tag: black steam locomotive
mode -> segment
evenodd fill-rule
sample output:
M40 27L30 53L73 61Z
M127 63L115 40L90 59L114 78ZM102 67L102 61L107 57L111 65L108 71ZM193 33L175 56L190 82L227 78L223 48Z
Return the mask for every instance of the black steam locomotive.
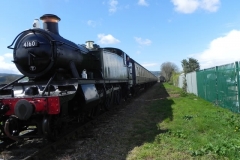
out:
M36 19L33 28L22 32L15 38L13 42L8 48L13 49L13 61L18 69L23 75L23 76L15 81L0 88L0 139L4 140L5 138L9 139L18 140L22 137L21 133L26 130L34 130L36 133L35 137L45 137L51 140L55 139L63 126L71 122L76 122L83 121L87 117L93 118L99 114L102 110L110 110L113 103L118 104L124 99L128 98L130 94L133 95L142 88L148 87L157 81L157 77L136 62L120 49L114 48L101 48L92 41L87 41L85 45L78 45L60 36L58 30L58 23L61 19L57 16L52 14L46 14L39 18L43 21L43 29L39 28L39 24Z

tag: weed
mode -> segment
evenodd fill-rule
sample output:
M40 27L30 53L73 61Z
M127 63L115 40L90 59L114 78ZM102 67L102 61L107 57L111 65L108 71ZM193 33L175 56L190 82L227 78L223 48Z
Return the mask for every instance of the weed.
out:
M190 120L194 117L191 115L186 115L182 117L184 118L182 119L186 120Z
M189 94L185 91L183 89L180 93L181 98L182 97L185 97Z
M234 154L240 151L240 147L239 140L234 139L232 140L228 139L220 142L219 145L214 145L211 143L209 143L201 148L197 150L194 150L190 151L192 156L200 156L205 155L211 153L216 154L220 156L227 156L232 153Z
M185 133L183 133L185 132L181 130L177 130L175 131L169 131L169 134L174 137L181 138L185 139L187 137Z
M152 135L156 134L154 138L149 141L147 141L137 148L134 151L133 159L146 159L146 157L150 157L153 159L238 159L240 156L240 115L223 108L213 106L211 102L208 102L194 95L185 93L180 89L173 86L167 83L163 83L165 89L169 95L173 93L179 93L182 97L170 97L163 100L156 101L147 107L148 111L146 111L149 120L160 118L156 125L146 126L147 130L155 130L157 125L158 131L165 130L166 132L154 132ZM160 94L160 92L156 90L156 94ZM146 130L141 127L141 130Z

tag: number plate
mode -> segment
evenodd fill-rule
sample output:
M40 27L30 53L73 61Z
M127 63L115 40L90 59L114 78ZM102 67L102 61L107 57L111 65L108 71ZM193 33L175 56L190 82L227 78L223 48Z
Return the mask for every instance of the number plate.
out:
M37 47L38 45L38 41L27 41L25 42L24 42L23 46L26 48Z

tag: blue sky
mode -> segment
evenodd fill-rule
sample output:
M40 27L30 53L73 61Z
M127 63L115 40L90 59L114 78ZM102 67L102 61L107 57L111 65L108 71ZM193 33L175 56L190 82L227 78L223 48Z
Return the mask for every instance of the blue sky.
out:
M2 0L0 3L0 64L0 73L19 73L12 61L12 50L7 48L18 34L24 30L32 28L33 20L40 17L44 14L54 14L60 17L59 28L60 35L78 44L84 44L86 40L91 40L103 47L116 47L121 49L146 68L152 71L159 71L162 63L167 62L175 63L182 71L181 61L191 57L196 58L200 63L201 69L229 63L236 61L240 61L240 0L96 0L92 1L86 0L18 0Z

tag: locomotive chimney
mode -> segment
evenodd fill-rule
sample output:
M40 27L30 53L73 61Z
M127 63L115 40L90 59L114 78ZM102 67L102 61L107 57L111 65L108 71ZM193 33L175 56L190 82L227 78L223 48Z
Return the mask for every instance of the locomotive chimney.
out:
M59 35L58 28L58 23L61 19L57 16L53 14L46 14L40 17L40 18L43 22L43 29L54 33Z
M95 48L93 46L94 41L86 41L86 48L91 49Z

